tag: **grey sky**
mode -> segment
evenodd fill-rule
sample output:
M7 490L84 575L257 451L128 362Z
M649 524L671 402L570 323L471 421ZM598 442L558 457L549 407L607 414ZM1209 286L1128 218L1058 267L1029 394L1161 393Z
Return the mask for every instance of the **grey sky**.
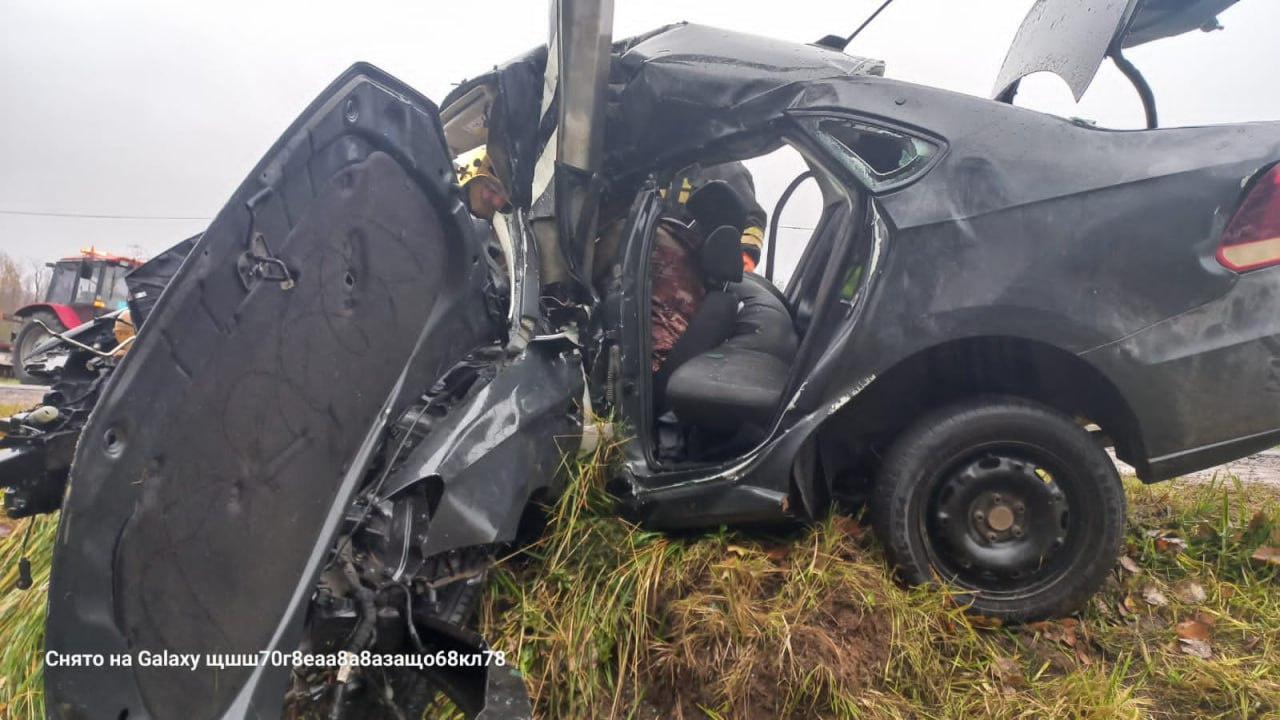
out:
M298 113L338 73L357 59L375 63L439 101L454 83L545 40L548 10L543 0L503 0L452 2L213 2L0 0L0 96L5 97L0 153L0 250L24 260L48 260L91 244L108 251L153 253L202 228L260 156ZM1133 50L1129 55L1154 86L1164 126L1280 118L1280 95L1273 91L1280 64L1274 37L1280 22L1280 4L1270 0L1244 0L1221 16L1226 31L1191 34ZM897 0L848 50L884 60L892 77L985 96L1030 0ZM624 37L673 21L688 20L799 41L810 41L829 33L847 34L879 4L879 0L785 0L769 2L734 0L615 0L615 37ZM1079 107L1058 79L1040 75L1024 83L1019 105L1094 119L1106 127L1138 127L1143 117L1135 93L1108 63ZM9 214L4 211L203 218L194 220L130 220Z

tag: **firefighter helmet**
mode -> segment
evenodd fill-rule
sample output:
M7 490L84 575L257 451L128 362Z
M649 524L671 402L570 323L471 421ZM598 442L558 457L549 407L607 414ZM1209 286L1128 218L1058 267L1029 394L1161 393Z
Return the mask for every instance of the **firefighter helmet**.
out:
M463 189L472 214L487 220L491 220L495 212L505 212L509 210L509 199L505 188L496 174L494 166L488 156L486 147L481 146L458 157L456 161L458 181Z
M487 178L501 186L501 182L498 178L494 167L488 156L487 148L482 145L459 156L456 160L458 181L461 186L465 187L475 179L481 177Z

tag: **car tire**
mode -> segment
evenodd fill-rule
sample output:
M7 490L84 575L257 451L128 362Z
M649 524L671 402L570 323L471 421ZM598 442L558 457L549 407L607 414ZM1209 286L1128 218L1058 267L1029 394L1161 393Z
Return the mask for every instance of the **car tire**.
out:
M1076 611L1103 584L1118 555L1126 518L1125 496L1116 469L1105 451L1072 419L1046 406L1013 397L982 397L933 410L904 431L891 446L879 470L869 503L873 528L902 580L911 584L940 583L954 589L972 613L1013 621L1058 617Z
M32 350L51 336L45 329L35 322L37 319L57 332L65 332L65 328L54 313L46 310L34 310L24 321L14 340L12 352L13 373L20 383L29 385L36 384L43 384L44 380L27 372L24 367L27 356Z

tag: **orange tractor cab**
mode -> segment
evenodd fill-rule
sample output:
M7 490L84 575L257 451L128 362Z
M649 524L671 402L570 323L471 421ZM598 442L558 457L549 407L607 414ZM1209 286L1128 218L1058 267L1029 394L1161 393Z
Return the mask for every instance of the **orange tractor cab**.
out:
M82 249L80 255L65 258L46 264L52 271L44 301L22 307L12 315L21 324L13 336L12 359L14 374L24 383L39 382L24 369L24 357L50 337L53 332L59 333L75 327L100 315L126 307L128 292L124 279L126 274L143 262L138 259L98 252L93 248Z

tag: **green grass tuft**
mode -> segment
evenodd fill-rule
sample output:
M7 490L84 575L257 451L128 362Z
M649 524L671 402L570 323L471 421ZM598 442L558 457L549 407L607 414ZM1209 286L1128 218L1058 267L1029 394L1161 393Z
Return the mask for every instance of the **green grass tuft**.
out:
M7 532L0 540L0 717L13 720L44 719L42 675L43 634L50 564L57 524L57 516L44 516L33 520L10 521L0 518L0 533ZM26 591L16 589L22 536L33 521L28 549L34 586Z

